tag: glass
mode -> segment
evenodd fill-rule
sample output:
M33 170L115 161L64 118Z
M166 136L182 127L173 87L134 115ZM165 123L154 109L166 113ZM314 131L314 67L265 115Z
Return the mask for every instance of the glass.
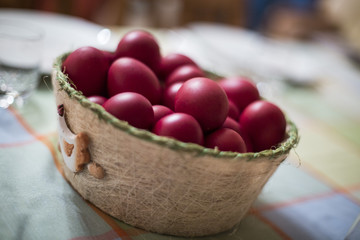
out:
M41 29L26 22L2 19L0 19L0 108L6 108L15 103L16 104L21 106L34 91L38 85L40 77L39 70L40 63L42 56L42 49L43 33Z

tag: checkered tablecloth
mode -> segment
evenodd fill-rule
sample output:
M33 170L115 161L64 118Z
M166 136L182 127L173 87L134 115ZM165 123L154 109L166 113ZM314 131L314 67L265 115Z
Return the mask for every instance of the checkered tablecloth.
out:
M300 132L300 142L298 146L281 165L266 185L246 216L237 228L219 235L200 238L201 240L282 239L360 239L360 224L356 225L360 215L360 109L357 105L360 101L360 90L355 88L355 94L349 95L340 81L336 84L325 81L319 89L288 87L276 98L277 102L297 125ZM82 199L64 178L59 162L60 156L57 151L56 106L48 77L43 81L38 89L25 106L18 108L0 109L0 239L36 239L87 240L104 239L141 240L148 239L153 240L186 239L178 237L168 236L151 233L128 225L104 213L88 202Z
M304 90L288 91L287 101L288 113L295 121L300 129L301 141L298 147L280 167L269 181L245 218L237 228L225 233L200 239L344 239L360 213L360 131L359 122L342 116L340 112L330 107L315 94ZM0 109L0 239L124 239L184 239L178 237L164 236L144 231L125 224L105 214L90 203L83 200L64 178L58 163L56 123L56 108L52 90L46 85L42 85L23 108ZM355 229L349 239L359 239L359 229Z

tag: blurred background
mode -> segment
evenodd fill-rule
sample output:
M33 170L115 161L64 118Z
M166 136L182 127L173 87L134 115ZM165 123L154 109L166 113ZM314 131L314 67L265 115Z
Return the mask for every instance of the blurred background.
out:
M204 0L187 0L72 0L0 0L0 8L29 9L75 16L103 26L123 26L157 28L178 28L196 22L218 23L255 31L272 38L295 39L300 40L319 39L319 34L327 34L326 39L350 56L355 62L359 62L360 42L360 13L360 1L354 0L341 1L331 0Z
M346 38L350 45L358 50L360 49L359 42L360 31L358 27L359 20L360 2L356 0L339 1L333 0L209 0L198 0L194 1L188 0L95 0L89 1L83 0L0 0L0 8L7 8L32 9L65 14L80 17L101 25L117 25L165 28L172 28L186 25L193 22L211 22L227 24L258 31L273 37L298 38L305 39L310 37L316 31L326 31L335 32Z

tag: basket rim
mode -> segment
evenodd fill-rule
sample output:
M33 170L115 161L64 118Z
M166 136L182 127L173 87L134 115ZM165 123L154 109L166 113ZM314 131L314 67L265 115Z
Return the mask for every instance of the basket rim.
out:
M60 87L59 91L64 90L69 97L79 102L83 107L88 109L98 116L99 119L104 121L118 129L138 138L149 141L174 150L196 153L196 155L206 155L221 158L244 159L249 160L263 158L276 158L282 155L287 155L293 147L294 149L299 141L298 130L294 122L292 122L286 115L287 128L286 133L288 137L285 141L281 142L278 147L257 152L252 152L242 153L227 151L221 151L217 149L209 148L193 143L187 143L174 139L157 135L147 130L140 129L132 126L126 122L118 119L106 111L104 108L97 104L92 102L79 91L75 89L74 85L71 80L62 70L62 63L71 52L67 52L62 54L56 58L53 64L53 71L55 71L55 77L53 74L53 81L57 81Z

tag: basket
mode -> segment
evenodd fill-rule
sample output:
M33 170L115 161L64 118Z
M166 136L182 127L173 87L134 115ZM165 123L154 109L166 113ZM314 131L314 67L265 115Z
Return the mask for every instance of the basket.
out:
M59 133L69 131L76 136L85 133L87 148L79 145L77 151L90 158L80 163L80 170L75 172L69 164L64 164L64 172L67 179L83 198L89 201L108 214L128 224L148 231L179 236L205 236L229 230L238 224L245 215L267 181L298 141L298 135L296 125L287 119L287 138L278 148L254 153L237 153L220 151L155 135L150 132L133 127L109 114L100 106L91 102L79 92L74 89L61 69L61 65L67 54L56 58L52 79L57 105L62 106L65 113L63 122L67 126L60 126ZM63 150L62 154L65 160L69 154Z

